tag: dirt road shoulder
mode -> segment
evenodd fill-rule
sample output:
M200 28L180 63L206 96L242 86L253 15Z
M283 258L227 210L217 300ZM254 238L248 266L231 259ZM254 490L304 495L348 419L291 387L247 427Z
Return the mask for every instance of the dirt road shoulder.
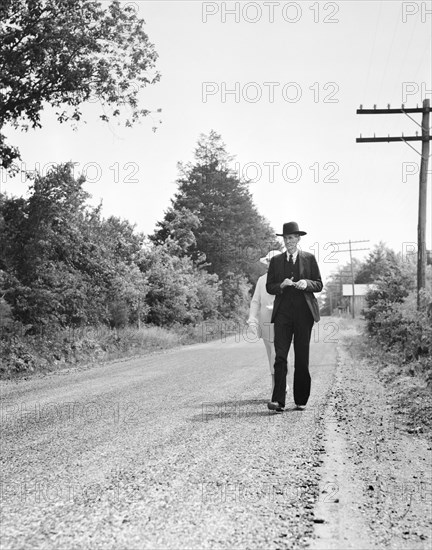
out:
M410 434L391 405L394 401L394 389L386 387L378 377L376 365L360 356L357 348L353 344L359 337L359 326L347 322L340 333L341 338L338 347L338 363L334 382L325 414L325 456L321 470L320 495L315 509L316 525L314 536L311 546L314 550L352 548L356 549L393 548L415 550L425 550L431 548L431 512L432 504L431 481L431 444L425 433Z

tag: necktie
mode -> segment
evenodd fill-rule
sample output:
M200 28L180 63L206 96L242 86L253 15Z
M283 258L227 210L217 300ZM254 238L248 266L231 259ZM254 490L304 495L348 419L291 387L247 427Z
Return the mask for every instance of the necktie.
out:
M293 275L294 269L293 259L293 255L291 254L289 254L288 267L288 271L290 279Z

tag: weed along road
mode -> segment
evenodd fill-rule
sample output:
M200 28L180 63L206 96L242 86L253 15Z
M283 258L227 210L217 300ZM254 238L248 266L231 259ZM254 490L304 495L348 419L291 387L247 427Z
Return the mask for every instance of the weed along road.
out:
M322 494L319 484L325 451L326 406L337 372L338 326L333 320L324 319L315 327L311 347L312 394L306 411L295 411L291 396L287 403L287 411L280 415L267 411L270 385L266 354L262 342L251 343L235 334L223 339L85 369L77 369L24 380L3 382L1 427L2 447L2 516L1 529L3 549L44 548L146 549L163 548L305 548L315 537L316 524L321 522L315 511L330 494Z

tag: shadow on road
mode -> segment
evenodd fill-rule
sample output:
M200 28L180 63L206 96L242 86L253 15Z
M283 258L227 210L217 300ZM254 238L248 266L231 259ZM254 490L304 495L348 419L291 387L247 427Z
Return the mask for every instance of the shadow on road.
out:
M268 399L249 399L245 400L238 400L214 402L203 402L201 405L201 412L190 417L189 422L206 422L218 420L235 420L262 417L271 417L282 416L279 414L268 410L266 406ZM300 414L306 414L294 408L287 408L282 415L286 415L291 413Z

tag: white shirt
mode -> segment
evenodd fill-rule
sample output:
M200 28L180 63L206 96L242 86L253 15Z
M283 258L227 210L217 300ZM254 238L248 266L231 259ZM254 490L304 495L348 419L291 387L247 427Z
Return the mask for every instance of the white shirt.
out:
M293 259L293 263L295 263L298 255L298 248L292 255ZM288 262L289 260L289 255L290 255L288 251L286 251L286 256Z
M299 251L297 248L296 251L292 254L293 262L294 263L296 262ZM289 261L289 253L287 249L286 252L286 260ZM304 279L301 279L298 282L306 283ZM303 288L302 290L304 290Z

